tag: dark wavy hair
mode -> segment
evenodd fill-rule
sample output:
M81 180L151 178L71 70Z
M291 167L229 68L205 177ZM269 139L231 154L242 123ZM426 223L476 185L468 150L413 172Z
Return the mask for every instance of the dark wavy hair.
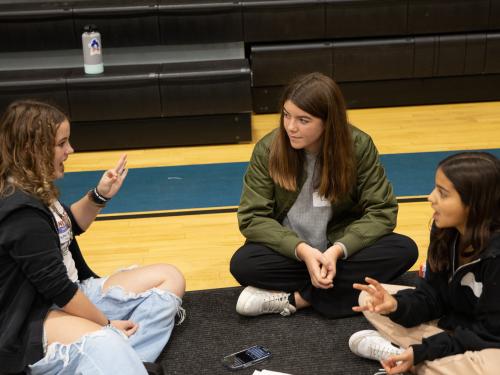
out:
M60 124L68 118L62 111L51 105L33 100L18 100L9 105L0 120L0 196L5 196L13 192L17 188L40 199L45 205L50 205L58 196L58 190L54 184L54 151L56 134Z
M451 182L458 193L463 203L469 210L464 233L461 240L460 254L473 260L479 258L481 254L488 245L492 234L500 230L500 161L494 155L484 152L462 152L448 157L440 162L438 167ZM432 270L437 271L449 270L451 262L451 245L459 232L454 228L438 228L434 225L431 231L431 238L428 255L429 264Z
M284 103L289 100L302 110L323 121L325 128L323 133L321 150L318 155L318 190L320 195L333 202L348 193L356 181L355 155L351 131L347 118L345 102L339 87L332 79L320 73L312 73L297 78L290 83L284 91L281 101L281 113L279 130L271 145L269 164L270 175L274 182L286 190L293 191L297 190L297 179L302 172L304 156L303 151L292 148L285 129L283 109Z

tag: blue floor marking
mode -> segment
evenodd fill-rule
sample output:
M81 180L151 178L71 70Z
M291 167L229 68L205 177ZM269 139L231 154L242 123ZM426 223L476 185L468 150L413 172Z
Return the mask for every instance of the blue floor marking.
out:
M102 213L135 212L200 208L238 205L241 192L241 183L247 165L246 161L241 163L229 163L167 167L139 168L130 169L120 192L109 203ZM80 198L83 194L97 183L102 175L103 171L94 171L90 172L81 172L67 173L63 179L58 184L62 193L61 200L66 203L72 202Z
M127 177L121 190L101 213L123 213L174 210L231 206L238 206L243 178L248 163L243 162L238 163L226 163L165 167L141 168L130 169ZM435 169L439 161L458 151L449 152L433 152L381 155L381 160L388 176L394 187L395 193L398 197L426 195L433 189ZM96 185L102 175L102 171L66 173L64 179L57 182L61 192L61 200L68 204L80 199L85 192ZM500 149L486 150L500 158Z

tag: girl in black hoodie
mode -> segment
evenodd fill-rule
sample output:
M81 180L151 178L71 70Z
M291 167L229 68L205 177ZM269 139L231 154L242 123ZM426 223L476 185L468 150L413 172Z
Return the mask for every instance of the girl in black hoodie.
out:
M440 163L436 173L435 188L428 198L434 211L425 278L419 280L415 289L380 284L374 279L366 278L367 285L354 284L354 288L360 290L359 306L354 307L353 311L362 311L378 331L360 331L350 337L349 346L354 353L364 357L381 360L388 375L412 370L419 374L497 374L500 367L500 173L500 162L495 156L482 152L465 152L450 156ZM397 344L401 347L394 347L387 339Z
M176 314L182 313L181 302L185 287L183 276L174 266L162 264L150 265L122 271L105 278L98 278L86 264L75 238L89 227L103 207L119 191L127 173L125 154L115 167L106 171L96 186L69 208L59 202L55 180L64 177L64 163L74 151L70 143L70 125L66 116L58 109L44 103L25 100L11 103L0 120L0 374L28 371L32 374L147 374L143 362L154 362L168 340L173 327Z

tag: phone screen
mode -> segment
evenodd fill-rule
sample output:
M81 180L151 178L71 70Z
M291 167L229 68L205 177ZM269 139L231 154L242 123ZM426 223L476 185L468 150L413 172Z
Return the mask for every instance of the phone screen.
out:
M243 368L247 367L255 363L257 363L271 356L271 352L266 348L259 345L257 345L224 357L223 362L225 365L232 369L236 369Z
M241 361L241 362L246 363L256 359L260 357L250 355L246 350L245 352L241 352L236 354L235 357Z

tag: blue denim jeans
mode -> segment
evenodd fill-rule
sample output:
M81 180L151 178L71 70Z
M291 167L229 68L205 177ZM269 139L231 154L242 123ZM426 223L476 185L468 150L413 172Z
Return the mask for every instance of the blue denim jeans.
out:
M175 317L178 313L183 315L182 302L180 298L170 292L155 288L138 294L126 292L119 286L111 287L105 294L101 291L106 278L96 279L90 278L80 283L78 288L111 320L131 320L139 324L139 328L132 336L128 337L113 327L107 327L85 335L78 340L70 344L53 343L48 346L44 358L30 366L31 374L128 374L132 375L141 374L147 374L142 362L154 362L168 341L175 324Z

